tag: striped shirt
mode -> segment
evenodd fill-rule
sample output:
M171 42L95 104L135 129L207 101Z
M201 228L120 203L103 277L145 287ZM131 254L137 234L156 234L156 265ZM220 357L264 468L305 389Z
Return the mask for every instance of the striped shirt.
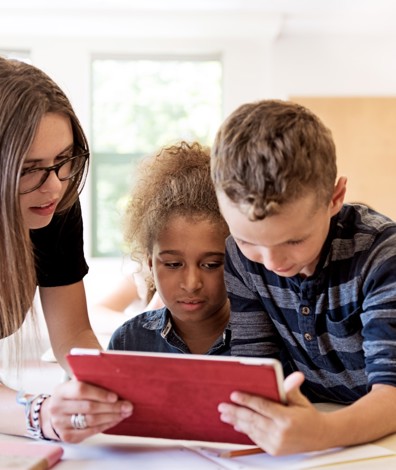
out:
M293 370L301 370L306 378L302 391L313 401L330 401L347 404L353 402L367 393L373 384L383 384L396 385L396 223L362 205L345 204L339 214L332 218L329 232L314 274L306 279L298 275L291 277L281 277L266 269L262 264L253 262L244 257L231 236L227 240L225 277L231 303L231 354L239 356L278 357L282 359L286 374Z

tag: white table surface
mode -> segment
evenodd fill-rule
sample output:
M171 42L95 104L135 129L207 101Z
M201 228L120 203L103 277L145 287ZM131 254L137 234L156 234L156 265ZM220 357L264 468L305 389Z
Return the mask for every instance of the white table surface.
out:
M265 454L229 459L218 459L211 460L201 453L202 445L207 450L233 447L222 444L140 438L100 434L77 444L62 444L64 451L63 459L53 468L57 470L77 469L82 470L124 470L128 469L145 470L214 470L233 469L246 470L275 468L279 470L284 469L290 470L294 468L319 468L345 470L359 470L396 469L396 435L377 441L375 444L393 451L395 455L335 464L322 467L315 465L305 466L307 459L297 458L293 456L287 458L281 457L271 457ZM27 442L31 439L0 434L0 439ZM37 441L38 445L44 441ZM359 447L354 449L359 451Z

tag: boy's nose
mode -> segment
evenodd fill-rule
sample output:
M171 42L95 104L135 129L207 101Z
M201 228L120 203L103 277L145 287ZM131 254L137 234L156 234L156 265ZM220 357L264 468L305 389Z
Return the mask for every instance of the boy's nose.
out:
M266 248L261 250L261 262L267 269L271 271L275 271L278 269L283 267L284 257L283 253L278 249L270 249Z

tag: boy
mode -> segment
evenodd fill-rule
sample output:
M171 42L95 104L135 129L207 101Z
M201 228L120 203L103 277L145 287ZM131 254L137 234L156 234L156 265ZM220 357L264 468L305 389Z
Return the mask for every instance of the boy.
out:
M222 403L219 407L221 419L245 433L267 452L276 455L358 444L374 440L396 431L396 223L362 205L343 204L347 178L341 177L336 181L336 153L330 131L307 109L289 102L270 100L242 105L227 119L218 132L212 152L212 174L221 211L230 228L225 269L226 284L231 304L231 355L281 357L286 370L296 370L285 381L288 407L239 392L232 394L234 405ZM312 401L328 401L351 405L331 413L320 413L299 390L303 383L304 394Z

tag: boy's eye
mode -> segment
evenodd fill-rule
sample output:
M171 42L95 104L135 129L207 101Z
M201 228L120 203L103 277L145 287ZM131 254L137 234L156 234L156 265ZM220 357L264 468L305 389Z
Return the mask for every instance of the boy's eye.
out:
M287 242L287 244L292 245L297 245L302 244L304 240L291 240Z
M235 239L236 243L240 246L252 246L254 245L246 241L238 239Z
M219 268L222 267L223 263L219 262L207 262L202 264L203 267L209 270L214 270Z

